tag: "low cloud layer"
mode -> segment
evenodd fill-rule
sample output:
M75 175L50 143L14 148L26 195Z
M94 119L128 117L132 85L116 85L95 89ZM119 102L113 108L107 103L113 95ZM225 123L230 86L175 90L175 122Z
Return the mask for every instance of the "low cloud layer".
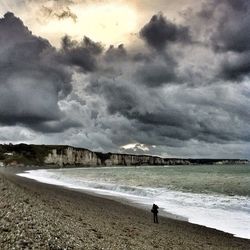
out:
M23 131L17 133L21 139L25 137L27 142L61 143L85 147L95 150L146 153L166 156L247 158L250 147L250 102L249 69L250 39L248 30L250 26L249 11L250 6L248 1L206 1L199 10L188 10L183 15L185 23L170 20L163 14L155 14L138 31L138 43L128 47L124 44L106 46L100 41L93 41L83 35L82 41L76 41L67 35L62 38L61 47L56 50L46 39L35 36L13 13L7 13L0 21L0 122L6 134L13 138L11 131ZM121 147L127 144L133 144L135 148ZM1 136L1 140L6 142L6 136Z
M148 45L156 49L157 50L162 50L170 43L176 42L187 43L191 40L189 31L188 27L180 26L182 25L177 25L166 19L162 14L157 14L159 15L154 15L151 19L149 23L148 23L142 28L140 32L140 36L146 41Z
M13 125L22 124L30 127L36 130L58 132L75 125L73 121L69 121L58 105L59 100L68 96L72 89L71 80L72 76L72 72L56 60L57 53L47 40L34 36L22 22L19 18L15 17L13 13L6 13L4 17L0 20L0 79L1 77L0 90L1 95L0 102L0 122L4 125Z
M210 30L209 34L210 44L215 52L223 54L224 58L221 64L220 73L219 77L223 78L230 81L240 81L250 73L250 67L249 69L250 61L247 55L250 51L250 35L249 31L250 17L250 2L246 0L232 1L234 0L228 0L216 1L214 0L205 2L202 9L199 13L198 17L201 24L208 26Z
M66 36L62 38L62 47L60 51L60 55L59 55L63 63L68 65L77 67L77 69L83 72L94 71L97 69L97 59L96 57L102 53L103 49L101 45L101 44L93 42L92 40L87 37L84 37L84 38L80 43L71 39L70 37Z

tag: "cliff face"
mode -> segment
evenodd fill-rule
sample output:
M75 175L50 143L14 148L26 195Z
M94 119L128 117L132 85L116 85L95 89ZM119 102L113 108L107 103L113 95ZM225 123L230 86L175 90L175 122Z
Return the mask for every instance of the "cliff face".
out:
M46 158L45 156L44 163L49 164L53 164L61 166L66 165L92 165L90 166L100 165L101 161L100 160L95 153L85 149L79 150L68 147L67 149L61 150L53 149L51 153L50 152Z
M189 159L167 158L163 158L154 156L144 155L133 155L123 154L107 153L107 154L95 152L85 149L79 149L71 147L66 147L63 149L53 149L52 152L47 155L44 160L44 163L62 166L67 165L92 166L116 166L120 165L122 166L145 165L182 165L205 164L246 164L249 162L247 160L219 159Z
M0 145L0 166L18 166L16 165L25 166L29 165L36 166L53 165L54 167L61 166L115 166L119 165L123 166L144 165L191 165L200 164L198 165L207 164L249 164L249 160L231 159L191 159L169 158L163 158L155 156L143 155L133 155L125 154L107 153L93 152L87 149L71 147L72 146L56 145L35 145L19 144L15 145L11 144Z
M134 165L162 165L166 164L165 159L159 157L149 156L132 155L120 154L114 154L108 153L106 154L93 152L86 149L77 149L70 147L63 150L52 149L54 150L46 156L44 162L47 164L53 164L61 166L66 165L75 165L92 166L96 166L100 165L109 166L123 165L127 166Z

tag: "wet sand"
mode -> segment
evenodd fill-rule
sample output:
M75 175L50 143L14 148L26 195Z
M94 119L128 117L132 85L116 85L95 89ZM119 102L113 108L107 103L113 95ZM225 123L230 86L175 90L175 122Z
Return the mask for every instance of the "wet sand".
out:
M160 224L154 224L152 216L150 212L111 200L64 188L41 183L20 177L19 177L9 171L4 173L0 173L0 249L116 249L198 249L250 249L250 240L236 238L229 234L212 229L182 221L159 217Z

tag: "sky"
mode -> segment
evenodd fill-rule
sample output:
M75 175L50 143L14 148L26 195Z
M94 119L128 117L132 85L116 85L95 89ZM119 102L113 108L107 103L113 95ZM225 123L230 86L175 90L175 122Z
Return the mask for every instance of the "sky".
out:
M1 0L0 5L0 143L63 144L86 148L96 151L159 155L165 157L217 158L250 158L250 2L246 0L206 0L202 1L190 0L47 0Z

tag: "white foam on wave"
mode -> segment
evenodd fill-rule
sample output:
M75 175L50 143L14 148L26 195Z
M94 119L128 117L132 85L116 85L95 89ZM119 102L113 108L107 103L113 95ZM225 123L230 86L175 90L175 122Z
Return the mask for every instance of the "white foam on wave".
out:
M121 198L125 199L133 203L137 203L149 207L153 202L158 204L158 205L163 211L183 217L188 218L189 222L213 228L230 233L238 237L246 238L250 239L250 198L243 196L230 196L215 194L200 194L169 190L164 188L136 187L115 184L113 183L104 183L96 181L90 181L83 178L71 178L60 173L44 170L31 170L17 175L35 180L40 182L72 188L96 193L105 196Z

